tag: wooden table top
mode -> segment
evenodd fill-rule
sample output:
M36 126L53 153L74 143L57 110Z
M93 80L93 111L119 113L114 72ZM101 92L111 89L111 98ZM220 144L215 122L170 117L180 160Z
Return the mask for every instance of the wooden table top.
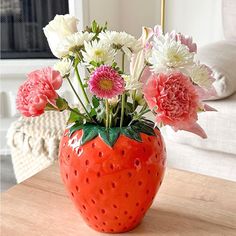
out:
M158 193L152 206L147 213L142 222L137 228L130 232L122 235L195 235L199 236L210 235L236 235L236 182L232 182L188 172L172 169L168 169L159 193ZM61 180L57 163L31 178L2 194L1 205L1 236L58 236L62 235L71 236L110 235L96 232L88 227L83 221L70 200L67 195Z

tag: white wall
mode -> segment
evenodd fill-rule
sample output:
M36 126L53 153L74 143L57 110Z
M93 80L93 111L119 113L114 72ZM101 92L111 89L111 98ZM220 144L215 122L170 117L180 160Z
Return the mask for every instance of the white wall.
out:
M156 23L159 23L160 16L159 11L159 1L155 0L146 0L148 1L140 0L84 0L90 2L87 5L88 9L86 9L88 16L89 25L94 19L101 24L107 21L109 29L115 30L126 31L138 37L141 35L141 30L142 26L149 26L153 27Z
M221 0L166 0L166 30L169 31L174 29L178 32L181 32L192 36L199 46L215 41L223 39L222 25L221 20ZM99 22L103 22L108 21L109 27L115 30L124 30L138 37L141 35L141 26L150 26L152 27L156 24L160 23L160 0L84 0L89 2L87 11L89 16L88 21L95 19Z
M178 32L181 32L192 36L199 46L215 41L220 40L224 38L223 33L222 27L221 4L221 0L166 0L166 30L169 31L174 29Z

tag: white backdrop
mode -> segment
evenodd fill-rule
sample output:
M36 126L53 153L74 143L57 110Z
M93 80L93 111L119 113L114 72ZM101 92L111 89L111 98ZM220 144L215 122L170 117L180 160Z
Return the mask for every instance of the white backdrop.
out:
M174 29L177 31L193 36L195 40L200 46L211 42L223 39L221 16L221 0L166 0L166 30L168 31ZM125 30L133 34L137 37L140 35L142 26L153 26L158 23L160 23L160 0L84 0L90 3L87 4L87 18L89 22L95 19L99 22L103 22L108 21L111 28L118 30Z

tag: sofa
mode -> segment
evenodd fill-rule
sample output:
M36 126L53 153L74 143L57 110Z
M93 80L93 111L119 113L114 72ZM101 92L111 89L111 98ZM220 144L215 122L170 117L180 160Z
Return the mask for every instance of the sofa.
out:
M166 142L168 157L168 165L172 167L200 173L207 175L224 178L229 180L236 181L236 0L222 0L222 18L225 40L210 44L198 49L198 59L212 68L216 80L214 86L217 92L217 97L209 99L204 102L217 109L217 112L207 112L199 115L199 123L205 130L208 136L208 140L203 140L195 135L182 131L175 133L171 128L166 128L162 130Z

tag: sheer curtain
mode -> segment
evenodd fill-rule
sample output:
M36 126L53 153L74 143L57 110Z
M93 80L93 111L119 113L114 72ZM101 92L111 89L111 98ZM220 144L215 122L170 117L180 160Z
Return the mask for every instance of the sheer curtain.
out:
M53 56L51 53L44 35L42 29L49 21L53 19L56 14L64 14L68 13L68 0L0 0L1 6L0 5L1 21L1 58L52 58Z

